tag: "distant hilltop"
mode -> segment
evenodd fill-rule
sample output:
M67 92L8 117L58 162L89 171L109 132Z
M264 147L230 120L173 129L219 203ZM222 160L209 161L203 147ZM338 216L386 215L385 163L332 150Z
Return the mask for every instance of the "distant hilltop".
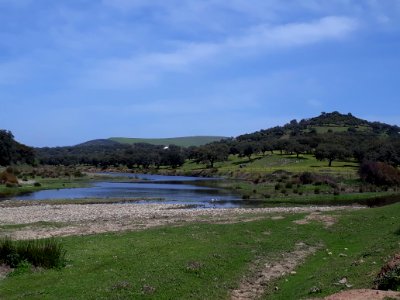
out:
M183 147L200 146L227 138L222 136L189 136L185 137L161 138L136 138L114 137L110 138L107 140L114 142L125 144L129 144L146 143L154 145L175 145Z

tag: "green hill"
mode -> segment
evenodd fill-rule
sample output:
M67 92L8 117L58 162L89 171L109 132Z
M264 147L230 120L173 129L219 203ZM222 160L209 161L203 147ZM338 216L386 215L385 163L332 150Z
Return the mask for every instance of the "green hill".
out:
M113 137L108 140L116 142L125 144L146 143L156 145L175 145L183 147L198 146L204 145L215 141L219 141L226 138L221 136L190 136L186 137L162 138L135 138Z
M246 140L251 141L260 141L271 137L287 139L287 138L310 134L310 133L323 134L331 132L336 133L362 134L366 137L370 138L393 136L398 137L400 131L400 127L379 122L373 122L361 119L354 116L350 113L344 114L334 111L335 112L327 113L323 112L321 115L313 118L299 120L293 120L282 126L277 126L275 127L241 135L236 138L240 141Z

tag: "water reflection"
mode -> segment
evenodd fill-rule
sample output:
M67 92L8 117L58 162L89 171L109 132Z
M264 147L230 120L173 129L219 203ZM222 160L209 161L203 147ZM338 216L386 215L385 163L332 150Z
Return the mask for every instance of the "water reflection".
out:
M165 203L194 205L198 207L237 207L248 206L240 200L240 196L232 191L224 189L207 186L207 182L218 179L189 177L183 176L172 176L122 173L112 173L111 176L122 177L126 177L130 179L139 179L144 181L136 182L117 182L113 181L95 182L92 187L54 190L44 190L21 196L18 196L12 199L25 200L71 199L94 198L100 198L105 199L109 198L136 199L147 199L144 201L137 201L137 203ZM201 187L199 184L201 180Z

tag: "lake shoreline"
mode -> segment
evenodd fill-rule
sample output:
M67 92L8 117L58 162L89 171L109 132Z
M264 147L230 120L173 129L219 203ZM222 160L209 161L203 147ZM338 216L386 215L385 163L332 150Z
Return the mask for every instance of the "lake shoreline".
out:
M162 204L145 204L141 205L131 204L74 204L56 205L40 204L16 207L3 207L0 211L0 225L2 236L10 236L17 239L23 239L42 238L56 236L83 235L107 232L116 232L130 230L142 230L154 227L168 225L176 226L190 222L206 222L224 224L250 221L258 218L272 217L283 218L288 214L310 213L321 214L344 210L348 211L366 209L361 206L333 206L283 207L258 208L194 209L180 205Z

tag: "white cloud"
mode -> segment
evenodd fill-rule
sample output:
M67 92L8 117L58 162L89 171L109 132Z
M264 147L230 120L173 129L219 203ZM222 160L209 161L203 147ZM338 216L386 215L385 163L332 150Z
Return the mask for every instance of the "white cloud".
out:
M164 72L186 72L195 64L206 63L216 57L223 58L241 56L247 53L261 53L265 55L265 51L272 51L283 48L289 48L308 45L329 40L340 39L349 35L358 28L358 21L351 18L336 16L332 16L306 23L292 23L276 26L261 25L251 28L241 35L233 36L219 42L189 43L182 43L175 51L149 53L121 59L116 58L101 61L87 72L81 80L81 84L99 88L114 88L133 87L155 82Z

